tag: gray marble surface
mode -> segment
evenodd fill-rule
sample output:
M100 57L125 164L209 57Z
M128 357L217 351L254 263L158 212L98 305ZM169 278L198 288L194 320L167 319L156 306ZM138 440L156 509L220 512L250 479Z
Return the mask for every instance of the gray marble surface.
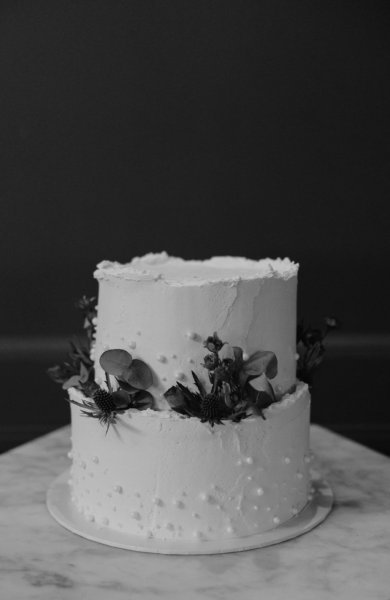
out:
M332 486L336 497L335 507L325 522L310 532L293 540L258 550L232 554L209 556L170 556L145 554L112 548L86 540L64 529L51 518L45 506L46 491L50 482L68 466L69 428L64 428L0 456L0 597L5 600L40 599L126 600L164 598L171 600L216 599L318 600L339 599L390 600L390 459L314 425L311 432L312 448L323 473Z

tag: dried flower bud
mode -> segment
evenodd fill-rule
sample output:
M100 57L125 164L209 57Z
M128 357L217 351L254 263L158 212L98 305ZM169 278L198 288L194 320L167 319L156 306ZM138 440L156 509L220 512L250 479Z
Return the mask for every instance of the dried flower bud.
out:
M216 332L214 332L213 336L209 336L204 343L204 347L206 347L209 351L213 353L217 353L220 351L224 344L219 338Z
M217 355L213 353L205 356L203 365L206 369L211 370L215 370L213 369L217 368L219 362L218 357Z

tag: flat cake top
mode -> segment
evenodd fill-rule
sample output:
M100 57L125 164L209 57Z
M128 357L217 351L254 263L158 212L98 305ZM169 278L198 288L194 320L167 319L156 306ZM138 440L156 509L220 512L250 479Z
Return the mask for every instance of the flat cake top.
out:
M169 256L165 251L160 253L150 253L143 256L133 258L131 262L123 264L110 261L103 261L98 264L94 275L97 279L116 278L144 281L153 280L151 281L161 280L168 284L179 285L200 285L206 283L255 279L272 277L288 279L297 275L299 265L287 258L253 260L241 257L219 256L202 261L198 260L185 260L181 258Z

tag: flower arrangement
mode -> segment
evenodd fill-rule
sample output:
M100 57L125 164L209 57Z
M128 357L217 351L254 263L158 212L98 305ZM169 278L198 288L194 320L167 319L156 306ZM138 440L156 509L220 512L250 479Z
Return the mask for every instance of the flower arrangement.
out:
M164 394L171 408L181 414L198 418L203 422L209 422L212 428L216 423L220 424L227 419L237 422L253 414L259 415L264 419L263 410L277 400L269 380L277 376L277 360L275 354L270 351L257 351L244 361L242 348L220 341L216 331L213 336L208 337L204 343L205 348L210 352L204 358L203 366L207 369L210 382L212 386L211 391L207 392L196 373L192 371L196 391L191 390L179 382ZM256 379L256 388L251 384Z
M216 332L204 341L204 346L208 353L204 357L203 366L207 372L211 390L207 391L197 374L192 371L194 390L178 381L163 394L171 409L186 417L198 418L203 423L207 422L213 427L227 419L237 423L251 415L258 415L265 419L263 410L280 399L276 395L270 381L276 377L278 369L277 357L271 350L258 350L245 359L242 348L223 342ZM65 390L74 387L84 394L82 402L67 398L68 402L79 406L83 415L97 419L108 430L109 426L116 423L117 415L131 409L144 410L148 408L155 409L153 396L147 391L153 384L153 377L150 367L143 361L130 355L127 351L120 349L107 350L100 356L99 363L105 373L106 389L99 386L95 381L94 363L91 357L95 336L96 316L96 298L83 297L75 304L82 313L84 321L84 337L71 339L67 360L62 364L48 368L48 375ZM300 321L297 332L297 377L311 386L313 381L313 373L322 362L325 350L323 341L330 331L339 327L338 319L327 316L323 329L314 329Z

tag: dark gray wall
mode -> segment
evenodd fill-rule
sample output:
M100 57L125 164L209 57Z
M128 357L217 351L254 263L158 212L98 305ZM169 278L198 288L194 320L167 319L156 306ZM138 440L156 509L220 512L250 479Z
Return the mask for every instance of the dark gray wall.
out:
M44 379L43 369L61 350L33 342L19 356L8 336L66 335L80 326L72 304L83 292L96 292L91 274L96 262L104 258L125 261L138 254L163 250L188 258L204 258L214 254L233 254L253 257L287 255L301 262L299 297L300 313L313 320L334 312L344 321L343 333L390 333L389 295L386 289L389 251L390 24L388 3L375 1L239 0L24 1L0 2L0 222L1 290L0 335L3 339L3 380L9 383L13 418L37 431L60 422L68 412L51 402L52 384ZM344 365L339 362L336 371L343 382L343 423L369 420L364 409L367 396L353 378L343 379ZM376 399L388 391L387 354L379 375L374 363L349 362L349 372L374 373ZM339 413L337 396L315 416L321 422L332 422ZM360 413L349 409L344 388L349 380L359 394ZM34 382L34 399L42 394L37 412L20 381ZM342 389L328 370L328 390ZM370 358L369 342L362 355Z
M70 305L84 291L95 290L90 278L95 263L102 258L125 260L142 252L164 250L187 257L206 257L212 254L238 254L252 257L288 255L301 262L300 308L305 315L337 311L348 330L390 330L388 299L380 285L387 267L389 244L389 10L381 2L329 2L265 0L186 0L113 2L91 1L69 2L48 1L1 2L0 12L1 85L0 89L1 199L0 244L2 279L0 329L7 334L70 332L76 325Z

